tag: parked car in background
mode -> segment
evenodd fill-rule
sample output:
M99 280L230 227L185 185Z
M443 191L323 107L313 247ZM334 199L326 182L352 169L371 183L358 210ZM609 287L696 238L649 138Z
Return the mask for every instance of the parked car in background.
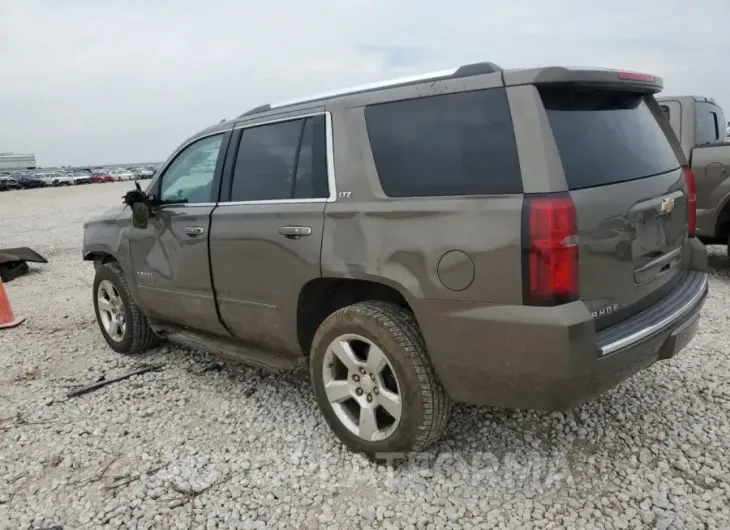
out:
M156 172L152 169L144 167L140 168L138 168L137 172L138 178L144 179L148 179L152 178L155 174Z
M116 179L111 175L105 172L94 172L91 176L91 183L97 183L114 182Z
M21 189L22 187L19 182L15 179L10 177L0 177L0 191L5 191Z
M730 144L726 140L726 131L722 124L727 123L722 108L711 98L703 96L664 96L657 98L665 115L687 158L693 174L696 188L696 224L697 236L706 243L727 245L730 253Z
M134 175L129 171L125 169L113 169L108 173L112 176L118 181L123 181L134 180Z
M62 172L52 173L52 181L51 186L62 186L73 185L73 179L72 175Z
M19 175L15 177L18 181L22 188L27 189L41 188L48 186L47 181L33 174L25 174L23 175Z
M87 184L91 183L91 174L86 172L76 172L71 175L73 184Z
M92 302L101 334L115 352L141 353L162 339L272 368L307 366L316 402L333 432L350 449L373 456L420 451L437 441L446 428L451 402L528 409L564 410L601 394L650 365L676 356L695 335L708 289L707 252L694 235L694 183L687 162L654 97L664 87L660 77L632 72L555 67L503 70L490 62L254 108L233 120L214 125L181 143L146 190L132 189L118 207L90 219L84 226L83 259L95 262Z
M726 141L730 141L730 122L728 122L726 129Z
M46 172L35 172L31 174L35 178L41 180L45 183L46 186L51 186L53 181L53 178L51 174Z

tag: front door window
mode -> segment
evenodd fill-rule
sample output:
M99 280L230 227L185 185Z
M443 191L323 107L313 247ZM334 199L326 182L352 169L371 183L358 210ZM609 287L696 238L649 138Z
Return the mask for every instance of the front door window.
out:
M204 138L185 148L168 167L163 175L160 190L160 200L164 203L203 203L212 202L212 187L217 161L224 135L222 133L217 135Z

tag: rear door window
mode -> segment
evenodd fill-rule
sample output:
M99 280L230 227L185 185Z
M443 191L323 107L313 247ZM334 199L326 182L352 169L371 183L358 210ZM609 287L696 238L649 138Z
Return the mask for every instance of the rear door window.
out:
M312 117L302 118L254 126L244 129L240 141L232 183L231 201L255 201L326 198L328 194L325 125L324 114Z
M294 190L294 199L303 199L326 198L329 194L327 177L326 128L324 114L307 118L302 134L297 162Z
M389 197L443 196L522 193L522 182L511 116L505 90L500 88L411 99L368 106L364 111L371 148L382 189Z
M646 102L644 96L623 92L585 90L562 87L541 87L540 92L562 161L569 189L578 189L611 184L661 174L678 168L680 164L668 140Z

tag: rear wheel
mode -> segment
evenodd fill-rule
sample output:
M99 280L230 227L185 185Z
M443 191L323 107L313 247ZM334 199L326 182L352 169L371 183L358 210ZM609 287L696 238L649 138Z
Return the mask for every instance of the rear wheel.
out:
M141 353L153 347L157 342L157 338L132 298L127 283L120 265L115 262L109 262L98 268L93 286L93 301L98 324L105 339L111 348L118 353L131 354Z
M316 399L331 429L351 450L365 454L372 458L386 457L388 453L424 450L441 437L448 421L450 404L443 388L434 373L426 353L424 341L413 315L406 310L392 303L371 301L358 303L336 311L322 323L314 338L310 361L310 371Z

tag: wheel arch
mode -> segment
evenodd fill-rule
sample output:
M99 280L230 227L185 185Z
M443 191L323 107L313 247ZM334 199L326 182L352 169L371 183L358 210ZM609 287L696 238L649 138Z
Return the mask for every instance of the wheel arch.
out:
M730 236L730 193L723 200L721 204L718 208L718 212L715 225L715 230L714 235L717 237L726 237Z
M93 261L96 272L103 265L110 262L114 262L118 263L124 274L129 290L134 302L141 308L142 306L138 291L136 278L127 261L123 259L120 255L107 246L103 245L86 246L83 252L83 261Z
M405 296L397 289L391 285L370 280L338 278L317 278L308 282L300 291L297 302L297 336L303 354L308 357L310 352L312 341L318 328L327 317L342 307L365 301L385 301L392 302L412 313L413 311Z
M83 257L83 261L93 261L94 263L95 269L98 269L102 265L111 261L115 261L118 262L118 259L110 252L102 250L93 250L84 252Z

